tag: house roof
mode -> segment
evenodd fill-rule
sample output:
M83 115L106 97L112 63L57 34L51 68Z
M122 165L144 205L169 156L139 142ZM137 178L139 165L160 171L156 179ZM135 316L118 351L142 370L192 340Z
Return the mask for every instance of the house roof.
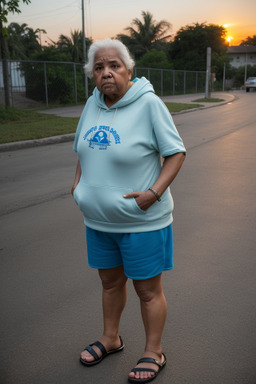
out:
M229 54L233 54L250 53L256 53L256 46L249 45L247 46L232 46L228 47L227 52Z

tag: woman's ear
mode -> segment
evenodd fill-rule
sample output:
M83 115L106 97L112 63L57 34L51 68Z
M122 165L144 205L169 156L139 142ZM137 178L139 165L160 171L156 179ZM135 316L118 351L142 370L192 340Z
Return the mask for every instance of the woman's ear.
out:
M131 82L131 80L133 73L133 69L129 69L128 72L129 79Z

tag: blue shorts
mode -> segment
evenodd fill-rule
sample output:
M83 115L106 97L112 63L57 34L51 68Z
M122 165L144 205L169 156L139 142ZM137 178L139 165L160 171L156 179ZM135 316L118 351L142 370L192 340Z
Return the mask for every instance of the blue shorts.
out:
M151 278L160 274L165 270L169 270L173 268L173 247L172 224L167 227L156 231L137 233L109 233L99 231L86 227L87 250L88 256L88 263L92 268L103 269L111 269L123 265L125 275L134 280L143 280Z

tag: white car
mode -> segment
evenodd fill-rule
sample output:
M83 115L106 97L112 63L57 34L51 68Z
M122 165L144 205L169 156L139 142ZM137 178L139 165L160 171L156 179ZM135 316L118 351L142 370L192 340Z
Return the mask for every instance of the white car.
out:
M249 77L245 82L246 93L247 92L251 91L250 90L250 88L256 88L256 77Z

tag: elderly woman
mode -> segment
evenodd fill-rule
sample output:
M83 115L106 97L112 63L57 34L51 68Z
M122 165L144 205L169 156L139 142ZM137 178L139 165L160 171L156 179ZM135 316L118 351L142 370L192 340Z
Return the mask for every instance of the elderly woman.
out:
M96 87L87 102L78 125L74 143L74 151L78 153L78 160L72 193L76 202L83 213L86 230L88 260L90 267L98 269L103 291L103 312L104 324L103 333L95 343L88 345L81 354L80 361L87 367L100 363L106 356L123 350L124 344L119 334L119 326L121 315L126 303L126 283L128 278L132 279L135 290L139 298L146 339L143 356L129 374L128 381L142 383L153 381L166 363L166 358L162 350L161 339L167 312L166 300L162 288L161 277L162 271L172 269L172 218L173 202L169 188L183 163L186 151L168 110L160 99L155 95L152 85L144 78L132 80L134 63L127 49L120 41L107 39L91 45L85 70L87 75L94 78Z

